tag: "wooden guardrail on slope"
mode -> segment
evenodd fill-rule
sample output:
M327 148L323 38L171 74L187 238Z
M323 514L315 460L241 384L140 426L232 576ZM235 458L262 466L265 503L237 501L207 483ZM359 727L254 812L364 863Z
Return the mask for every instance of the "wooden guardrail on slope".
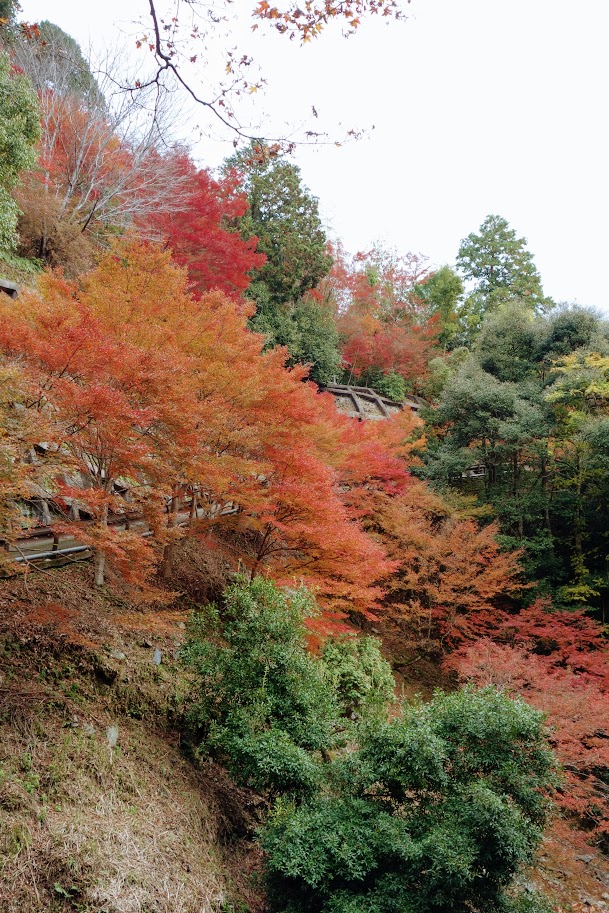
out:
M322 389L330 393L335 397L338 411L361 420L370 419L375 420L384 419L406 408L418 413L425 401L415 396L407 396L403 402L398 402L368 387L331 383L322 386Z

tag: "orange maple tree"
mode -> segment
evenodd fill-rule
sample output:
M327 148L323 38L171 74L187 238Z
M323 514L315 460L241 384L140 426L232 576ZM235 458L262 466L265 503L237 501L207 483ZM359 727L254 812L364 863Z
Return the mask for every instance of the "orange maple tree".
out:
M151 522L158 511L166 470L160 457L155 428L161 419L159 404L175 370L171 364L107 333L94 315L84 295L79 299L77 288L51 273L42 278L39 293L25 293L15 302L2 306L0 345L9 356L19 357L27 389L26 408L39 412L46 421L48 437L46 444L57 469L51 483L56 500L70 503L74 509L84 511L93 521L78 531L79 538L96 549L96 583L103 583L106 557L111 557L126 578L144 582L154 562L150 544L135 532L108 526L110 512L125 513L131 505L147 512ZM129 505L119 492L129 488Z
M496 525L481 526L475 520L461 517L418 480L414 480L398 498L382 496L378 499L372 523L391 558L396 561L397 566L392 575L382 581L386 591L384 605L387 612L404 625L416 642L436 643L448 651L485 633L498 612L498 605L505 599L518 593L522 587L517 552L502 552L498 542Z
M244 545L242 558L253 574L263 571L283 580L305 579L330 603L369 607L380 594L374 582L388 570L383 547L365 532L362 521L373 491L400 492L407 478L400 452L407 426L364 427L338 414L332 398L304 380L305 368L285 369L286 352L278 349L263 353L264 338L247 330L248 307L217 292L192 297L185 272L171 262L170 253L150 244L134 241L118 246L77 286L51 274L43 278L39 294L25 294L16 307L6 308L0 343L5 352L22 359L30 390L29 405L53 420L52 445L65 477L55 476L56 492L84 509L93 521L79 536L97 547L99 583L107 556L127 575L144 579L156 562L155 544L164 544L166 565L170 573L173 542L189 527L200 534L229 521L211 505L236 504L238 526ZM145 541L134 532L107 524L109 517L128 511L123 491L128 490L129 505L145 513L155 535ZM188 526L177 525L188 496L191 504ZM172 507L163 520L165 501Z
M171 264L168 253L136 241L104 259L83 285L94 313L107 330L152 352L177 352L187 360L186 375L197 400L190 407L190 431L183 441L177 436L170 443L174 471L173 498L178 500L185 491L195 491L203 501L239 504L238 525L243 538L241 558L253 574L264 571L285 581L300 577L318 588L321 595L345 605L348 598L367 605L379 595L373 583L386 569L382 547L367 535L361 525L361 505L356 505L356 491L367 498L373 487L389 486L396 492L407 476L398 452L409 428L382 424L384 429L364 427L338 415L332 397L319 394L316 385L304 382L305 368L285 369L286 352L280 349L263 352L263 338L247 329L248 307L217 292L194 298L187 294L185 274ZM213 526L236 522L216 513ZM198 527L208 531L212 521L208 516Z
M374 439L372 425L366 427L338 414L331 395L318 393L314 385L300 382L290 390L277 391L282 425L276 425L264 452L273 467L267 478L268 498L265 510L255 516L256 534L253 569L265 564L274 566L274 574L283 580L299 576L315 588L321 601L339 611L349 608L366 611L377 601L381 592L376 583L389 569L384 549L364 531L363 519L372 492L386 488L399 492L408 479L400 455ZM396 435L401 440L404 432L401 428ZM297 378L305 369L292 372Z
M35 462L32 458L33 447L46 436L45 423L37 421L25 407L27 394L26 385L18 364L0 356L0 543L13 544L23 529L28 526L30 521L19 509L19 500L31 497L38 480ZM0 566L9 560L0 549Z

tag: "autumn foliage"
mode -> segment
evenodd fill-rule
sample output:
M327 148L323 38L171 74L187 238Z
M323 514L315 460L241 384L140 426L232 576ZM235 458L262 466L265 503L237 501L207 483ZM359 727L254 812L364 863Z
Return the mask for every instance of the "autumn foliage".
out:
M153 134L135 130L128 119L135 119L137 112L121 110L112 114L99 105L59 86L47 86L38 92L42 129L37 166L23 175L16 196L22 213L19 226L21 252L28 257L35 257L52 266L61 266L72 278L92 267L97 249L112 237L161 213L174 212L185 205L185 180L181 168L181 159L171 151L162 154L157 148Z
M527 570L532 554L558 560L552 537L573 535L572 572L554 592L567 602L600 597L607 587L598 506L606 501L609 377L608 358L587 348L598 336L582 336L584 321L558 315L542 340L528 313L498 309L493 322L480 323L489 301L462 300L463 281L446 266L434 276L421 255L398 256L378 246L353 258L326 242L315 199L301 188L298 168L280 159L281 145L252 144L251 151L228 161L221 178L197 166L185 150L160 141L161 100L149 119L130 92L116 111L89 71L89 88L76 90L64 64L65 84L37 74L41 133L36 166L26 165L14 198L20 209L20 253L47 267L35 288L23 289L15 300L0 294L0 544L16 549L32 521L26 512L43 501L52 536L70 535L93 551L95 584L105 586L109 569L129 584L134 598L152 602L177 581L179 543L188 536L202 550L219 550L248 585L286 601L265 576L294 592L304 583L323 610L308 620L308 645L315 651L327 636L378 623L410 656L429 658L449 689L459 680L521 696L545 715L565 775L557 795L564 817L609 853L609 648L605 629L582 609L556 611L549 600L535 599L535 577ZM304 8L260 0L254 17L306 42L336 19L353 32L363 15L400 16L396 0L310 1ZM442 402L427 405L427 452L422 421L406 408L381 421L358 421L338 412L334 398L322 388L336 374L337 382L370 386L398 401L426 390ZM39 620L64 635L72 629L65 608L50 603ZM0 554L0 573L16 573L12 554ZM377 798L379 776L356 799ZM473 347L469 354L446 351L464 339ZM570 334L581 340L573 351L560 348ZM408 786L404 808L409 815L415 790ZM157 25L157 56L165 44ZM447 842L447 873L455 859Z
M285 369L283 350L262 351L263 339L246 328L247 309L217 292L193 297L185 273L171 263L170 254L146 243L132 242L113 251L78 285L49 273L38 289L3 307L0 344L7 360L19 365L27 391L27 409L45 423L48 458L38 467L57 502L66 505L66 526L85 516L89 522L77 535L96 549L99 583L107 558L135 583L145 584L162 556L171 559L171 545L185 531L178 521L188 501L193 534L206 536L223 524L235 525L242 540L241 561L255 574L264 570L282 580L306 579L337 609L355 605L365 611L380 595L375 583L389 569L383 547L364 531L361 521L362 505L373 489L400 491L408 478L397 451L407 429L393 429L391 449L367 428L358 432L351 421L337 414L331 396L318 394L317 386L303 382L305 368ZM150 539L108 521L135 511L144 514L154 533ZM228 519L215 508L224 505L238 505Z
M185 153L175 153L174 165L180 177L182 192L182 204L177 212L160 211L146 220L143 227L158 233L163 242L172 252L174 263L187 268L193 294L198 297L208 291L217 289L232 297L238 297L246 290L250 282L249 271L262 266L266 256L256 252L257 238L253 236L244 241L239 233L230 230L236 219L242 217L247 209L247 198L239 189L239 182L235 173L215 181L206 169L197 169Z
M385 611L403 627L405 640L438 645L446 652L483 634L496 614L499 603L520 590L518 554L500 551L494 525L481 526L473 520L460 517L422 483L414 480L398 498L378 497L372 522L389 555L396 563L395 571L385 580Z
M447 666L457 672L460 678L481 685L493 684L511 694L518 694L546 714L551 734L551 742L564 769L564 779L557 792L557 801L569 821L577 826L591 841L606 852L609 847L609 804L606 786L609 764L609 648L601 626L582 611L554 611L547 601L539 600L518 613L497 613L485 636L464 646L447 660Z
M421 257L412 254L401 259L379 248L360 254L350 261L339 246L334 252L334 264L331 274L324 284L324 291L335 299L338 312L338 323L343 342L342 350L344 367L355 380L376 373L395 373L401 375L412 390L427 376L427 365L434 352L441 329L436 317L429 319L417 290L419 283L429 274Z

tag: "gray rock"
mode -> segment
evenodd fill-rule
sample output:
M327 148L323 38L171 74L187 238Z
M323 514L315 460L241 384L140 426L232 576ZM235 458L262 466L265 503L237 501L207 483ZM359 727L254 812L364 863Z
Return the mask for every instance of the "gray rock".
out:
M154 652L153 659L153 663L158 666L161 664L162 660L162 654L161 652L157 647Z
M88 736L93 736L95 732L94 726L87 722L82 722L81 727L82 731Z
M109 746L112 748L116 747L118 740L119 731L117 726L113 725L108 727L106 731L106 735Z
M119 661L123 661L127 658L125 653L117 650L111 650L109 656Z

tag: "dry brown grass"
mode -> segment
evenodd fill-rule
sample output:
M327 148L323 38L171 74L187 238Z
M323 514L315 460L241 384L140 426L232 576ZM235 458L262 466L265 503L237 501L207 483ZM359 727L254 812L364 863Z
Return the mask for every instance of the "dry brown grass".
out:
M199 776L165 741L147 730L146 724L120 720L117 748L110 748L104 727L96 727L92 733L70 726L64 729L55 718L39 712L34 720L14 721L4 734L0 765L3 771L0 793L0 865L3 869L0 908L4 913L21 913L25 910L79 909L112 913L196 913L220 909L227 895L227 876L219 849L215 816L202 791Z
M248 796L235 788L221 770L210 764L198 769L180 754L178 733L171 726L178 715L187 683L176 659L188 614L171 595L166 606L143 608L130 601L128 592L117 583L99 594L89 584L89 567L76 565L54 574L0 581L0 913L210 913L260 909L260 896L248 885L247 872L258 865L258 852L251 848L252 813L247 807ZM112 726L118 726L117 747L111 748L106 731ZM159 648L164 659L159 667L153 663L154 649Z

